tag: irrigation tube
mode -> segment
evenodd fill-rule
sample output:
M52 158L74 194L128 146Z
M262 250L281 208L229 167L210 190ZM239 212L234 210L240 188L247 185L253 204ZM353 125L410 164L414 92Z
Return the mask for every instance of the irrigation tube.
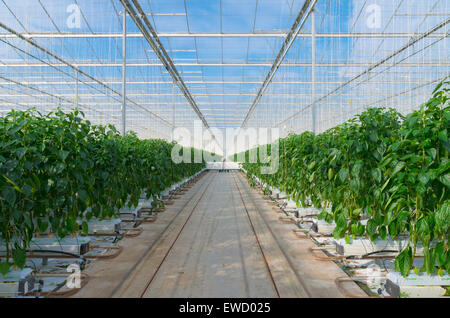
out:
M80 268L83 269L86 262L86 260L83 256L68 252L62 251L48 250L44 250L40 249L38 250L26 250L26 252L31 253L37 258L41 257L44 258L47 256L40 256L32 253L41 253L60 254L70 256L74 258L77 258L81 260Z
M338 277L335 279L335 283L340 292L345 296L349 298L380 298L380 296L357 296L349 294L345 288L343 288L342 283L344 282L348 282L365 281L375 279L386 279L386 277L380 276L356 276L352 277L348 276L344 276L342 277ZM392 298L390 297L384 297L387 298Z
M108 254L89 255L84 256L87 258L94 259L111 259L117 257L122 252L123 248L122 246L93 246L93 248L103 248L107 250L116 250L116 252Z
M62 291L57 290L55 291L42 291L41 286L43 286L44 281L40 280L39 279L40 289L36 292L30 292L25 295L27 296L31 296L33 295L37 297L42 296L40 295L47 296L55 296L66 297L71 296L75 294L89 282L89 277L90 276L85 273L81 273L81 284L80 288L75 288L69 289ZM64 277L68 276L67 274L51 273L47 274L36 274L36 277L55 277L64 276ZM59 285L58 288L61 288L65 285Z
M330 246L328 247L312 247L307 250L312 254L315 259L322 261L331 261L349 259L360 259L371 258L369 257L376 254L387 253L399 253L399 251L397 250L383 250L370 252L362 255L348 255L328 256L326 255L322 256L318 256L313 252L319 250L324 251L328 249L328 248L332 248L335 246ZM381 258L394 258L391 256L383 256L382 254Z

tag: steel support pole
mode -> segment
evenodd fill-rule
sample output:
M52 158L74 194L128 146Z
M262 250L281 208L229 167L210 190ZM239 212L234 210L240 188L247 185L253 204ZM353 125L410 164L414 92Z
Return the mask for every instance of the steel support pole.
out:
M79 98L78 81L78 72L79 71L75 70L75 81L76 79L75 88L75 104L78 109L78 104L79 104L78 100Z
M126 18L127 14L125 10L124 9L123 16L123 26L122 47L122 62L123 60L122 69L122 105L121 109L122 117L122 135L125 136L126 132L126 33L127 29L126 24Z
M174 141L174 137L175 121L175 95L174 91L175 85L172 81L172 127L172 141Z
M312 130L315 135L317 133L316 122L316 105L314 101L315 101L315 83L316 79L315 68L316 57L315 26L315 14L314 9L311 13L311 27L312 39L311 37L312 43L312 89L311 93L312 103Z

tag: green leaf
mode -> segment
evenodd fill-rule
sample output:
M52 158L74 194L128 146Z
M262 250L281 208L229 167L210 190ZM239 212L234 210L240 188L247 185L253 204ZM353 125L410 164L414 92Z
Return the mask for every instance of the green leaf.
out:
M389 235L393 238L395 238L397 235L398 234L397 229L397 224L395 220L391 222L388 227L389 233Z
M427 151L426 151L429 156L434 160L436 159L437 152L435 148L429 148L431 149L427 149Z
M89 196L86 190L82 189L78 191L78 195L81 201L86 202L88 201L89 197Z
M334 172L332 168L329 168L328 173L328 180L332 180L333 176L334 176Z
M446 256L447 256L444 249L444 242L440 242L436 244L435 249L435 253L437 261L439 266L444 266L447 258Z
M15 152L18 157L19 160L21 160L26 153L27 152L27 148L22 147L17 149L16 148Z
M328 214L327 210L323 209L322 209L320 213L317 216L318 219L320 220L324 220L325 218Z
M381 211L376 211L375 216L374 215L373 219L376 223L378 225L383 225L384 223L384 222L386 215L380 212Z
M82 230L83 234L88 235L88 223L85 221L83 221L82 224Z
M344 215L342 214L341 214L337 217L336 222L336 226L334 230L333 231L333 235L336 239L342 237L346 229L347 225L347 221Z
M393 171L392 172L390 177L392 178L394 176L399 172L405 167L405 162L399 161L396 165Z
M442 175L437 179L448 188L450 188L450 173L448 173L444 175Z
M373 169L371 173L373 178L379 183L381 182L382 174L381 170L378 168L374 168L376 169Z
M362 236L363 235L365 230L365 226L363 224L359 223L358 224L358 228L356 234L360 236Z
M363 165L363 162L360 160L359 160L353 165L351 173L353 177L357 178L358 177Z
M450 111L448 110L444 110L444 116L447 121L450 121Z
M62 161L66 160L66 159L70 153L69 151L61 150L57 152L59 153L58 154L61 160L64 160Z
M435 217L436 225L445 233L450 230L450 200L446 200L442 205L437 211Z
M31 186L27 184L26 183L23 187L23 191L25 195L25 196L29 197L31 195L32 191L32 186Z
M324 219L327 223L331 224L333 222L333 218L331 214L327 213Z
M69 217L70 218L66 219L66 229L68 233L73 233L75 229L75 225L76 223L74 219Z
M40 190L41 184L41 183L37 175L33 173L32 175L34 190L36 191Z
M354 209L352 212L352 217L355 218L363 214L363 209L359 208L358 209Z
M347 233L345 236L345 242L348 244L350 244L350 237Z
M17 160L10 160L6 162L3 166L3 168L9 171L11 171L15 169L18 165L19 164Z
M23 269L25 265L26 259L26 253L25 249L17 249L17 248L13 250L13 258L15 265L16 265L21 269Z
M406 118L406 123L407 123L409 128L413 128L414 126L418 120L418 118L416 114L412 113L413 114L409 114Z
M341 168L339 172L339 177L341 181L341 182L345 182L345 180L346 180L349 173L349 170L346 168Z
M347 221L344 215L340 214L337 219L336 222L337 227L341 228L345 228L347 225Z
M377 224L374 219L370 219L367 223L366 228L366 230L369 235L369 236L373 236L377 231Z
M380 191L383 192L386 187L390 181L391 179L390 177L389 180L388 178L382 187Z
M11 266L10 263L9 263L5 261L1 262L0 263L0 274L5 275L7 274Z
M37 220L38 223L38 227L40 232L42 233L46 231L49 225L49 223L40 219Z
M425 173L421 173L418 175L418 179L421 184L425 185L429 182L430 178L430 175L429 175Z
M450 273L450 252L448 252L447 255L447 259L445 265L445 270L446 268L447 273Z
M441 141L446 142L448 142L447 129L443 130L438 133L438 137Z
M4 200L9 203L10 206L13 206L16 201L16 194L15 190L11 187L8 186L4 188L1 190L3 200Z
M409 246L403 250L397 257L395 261L395 270L399 270L400 271L402 276L405 277L409 275L409 272L411 268L412 262L412 250L410 246Z
M427 188L421 183L419 183L416 187L416 189L417 193L421 195L424 194L427 190Z
M423 269L429 274L430 274L434 273L435 269L435 260L434 253L431 252L428 248L424 248L424 258Z
M387 235L387 231L386 226L381 226L378 231L379 235L380 235L381 239L386 240Z
M357 234L358 236L358 230L359 232L358 225L359 224L352 224L351 227L351 231L353 234Z
M350 182L350 187L354 193L358 193L360 189L360 183L359 179L352 179Z
M435 173L436 176L440 176L443 173L447 171L450 167L450 162L449 160L446 162L442 162L436 170Z
M399 221L403 221L409 216L410 212L406 210L402 210L398 215L397 220Z
M441 141L442 145L443 145L445 150L448 152L450 152L450 142Z
M15 183L5 175L2 176L6 179L6 181L12 185L15 190L19 192L24 194L24 191L15 184L17 183Z
M419 220L417 224L417 231L418 233L423 235L425 234L429 234L430 232L430 227L427 218L423 218Z
M437 84L432 93L433 95L440 90L440 89L444 83L444 81L442 81L438 84Z

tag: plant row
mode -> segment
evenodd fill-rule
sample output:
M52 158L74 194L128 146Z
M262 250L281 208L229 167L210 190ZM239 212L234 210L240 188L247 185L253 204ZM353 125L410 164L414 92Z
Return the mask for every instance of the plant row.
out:
M394 109L370 108L345 123L316 135L308 131L298 135L293 134L279 140L279 170L273 174L261 174L260 167L266 164L260 159L255 163L248 162L251 149L245 153L246 161L243 165L250 179L255 176L267 184L286 192L293 200L305 207L311 204L318 208L332 205L331 213L324 209L318 217L336 225L333 234L335 238L345 238L348 243L351 237L366 236L373 241L378 238L385 240L390 237L395 240L401 236L409 237L409 245L400 252L395 261L396 268L406 277L411 270L442 274L444 270L450 272L449 234L450 230L450 162L449 158L450 142L448 135L450 127L450 112L448 98L448 81L438 85L433 92L433 96L417 110L404 117ZM424 262L420 269L412 266L418 244L424 246ZM274 151L272 161L276 155Z
M45 115L31 111L12 111L0 120L0 239L7 248L6 259L0 263L0 272L6 273L12 264L23 268L26 258L26 251L34 234L49 230L60 238L80 232L88 233L88 221L93 218L106 218L115 216L124 205L136 206L144 190L147 198L154 198L170 186L199 171L204 167L204 163L172 163L171 152L175 143L169 143L163 140L141 140L131 131L123 138L113 126L92 125L89 121L84 119L84 114L77 110L70 113L65 113L59 110ZM183 148L194 156L194 148ZM78 220L84 220L80 226Z

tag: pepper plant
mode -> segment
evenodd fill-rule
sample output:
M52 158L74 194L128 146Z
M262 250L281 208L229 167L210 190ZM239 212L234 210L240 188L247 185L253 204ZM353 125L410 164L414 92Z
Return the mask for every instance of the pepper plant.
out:
M78 109L66 114L60 110L44 115L33 110L21 111L13 111L0 119L0 244L6 246L6 254L0 262L0 273L6 273L13 264L23 269L26 259L26 252L33 236L47 231L61 238L79 233L88 234L88 221L94 217L101 219L113 217L118 214L118 210L126 205L136 206L144 190L148 199L158 197L162 191L179 181L198 172L204 167L204 163L173 163L171 159L171 149L175 144L160 140L140 140L133 131L122 137L113 126L92 125ZM192 156L194 149L185 148Z
M395 262L396 268L406 277L411 271L443 274L444 269L450 273L450 255L448 238L450 230L450 162L449 158L450 144L448 133L450 126L450 112L448 98L448 82L442 82L434 90L431 98L418 109L405 117L393 109L370 108L346 122L317 135L307 132L297 135L290 135L280 140L280 168L274 175L260 175L261 162L253 163L246 161L242 166L247 170L249 178L256 176L268 184L282 190L304 207L312 205L318 208L332 206L331 212L323 209L318 218L337 223L333 234L335 238L345 238L348 243L351 237L366 236L373 241L377 239L407 239L407 245L398 255ZM420 268L412 268L418 246L424 250L424 265Z

